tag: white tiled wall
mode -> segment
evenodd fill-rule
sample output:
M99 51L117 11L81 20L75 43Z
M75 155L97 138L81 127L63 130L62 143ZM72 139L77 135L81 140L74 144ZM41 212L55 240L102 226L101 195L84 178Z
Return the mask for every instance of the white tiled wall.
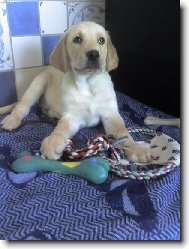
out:
M42 1L36 0L0 0L0 106L9 104L19 99L34 77L45 68L48 63L49 55L61 36L65 31L70 26L84 20L93 21L105 26L105 0L84 0L80 1L58 0L46 0Z
M41 45L41 41L39 36L26 36L24 37L12 37L12 49L14 57L15 69L32 67L35 66L41 66L42 64L42 56Z
M67 6L66 2L62 1L40 1L39 4L40 19L41 29L41 34L62 34L67 28Z

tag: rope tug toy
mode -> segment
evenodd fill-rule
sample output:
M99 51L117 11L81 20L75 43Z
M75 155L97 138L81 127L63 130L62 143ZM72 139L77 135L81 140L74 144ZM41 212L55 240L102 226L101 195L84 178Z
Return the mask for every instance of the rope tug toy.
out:
M56 172L66 174L76 174L94 183L98 184L102 183L107 179L109 170L122 178L127 178L141 180L143 179L148 180L157 178L159 176L164 175L175 169L180 163L180 144L170 137L160 132L157 132L149 129L133 128L128 128L129 132L149 135L153 138L149 142L151 146L152 161L148 164L130 163L126 159L125 153L121 143L128 138L123 138L115 141L113 137L102 134L97 135L88 142L88 146L79 150L74 150L72 141L68 139L66 147L61 158L61 161L47 160L38 152L40 151L35 152L35 156L33 156L28 152L22 152L17 160L12 165L12 169L17 172L30 172L35 170ZM136 170L132 170L133 165L138 168ZM62 160L71 161L75 162L62 162ZM149 169L152 165L153 169Z
M126 156L121 144L125 140L124 138L116 141L110 136L110 138L103 134L97 135L88 142L88 147L83 149L74 151L73 148L73 144L71 140L67 140L67 145L65 151L65 159L66 157L70 160L82 159L90 157L90 156L99 155L106 159L110 166L110 171L114 173L123 178L137 179L140 180L144 179L147 180L154 179L161 175L164 175L175 169L180 163L180 147L179 143L170 137L160 132L157 132L149 129L133 128L128 128L129 132L148 134L154 138L150 140L151 148L152 160L149 164L133 163L129 163L129 161L125 160ZM147 166L147 170L128 170L129 165ZM153 164L155 168L149 170L148 167ZM164 165L160 167L156 167L159 165Z

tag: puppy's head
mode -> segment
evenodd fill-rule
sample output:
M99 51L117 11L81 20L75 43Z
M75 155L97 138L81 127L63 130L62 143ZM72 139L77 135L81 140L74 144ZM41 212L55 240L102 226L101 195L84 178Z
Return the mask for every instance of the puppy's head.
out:
M50 63L55 67L64 72L71 69L78 73L83 74L99 73L105 71L105 70L110 71L118 67L118 58L116 50L112 43L109 35L102 26L92 22L82 22L74 26L73 26L67 31L65 33L57 45L52 52L50 56Z

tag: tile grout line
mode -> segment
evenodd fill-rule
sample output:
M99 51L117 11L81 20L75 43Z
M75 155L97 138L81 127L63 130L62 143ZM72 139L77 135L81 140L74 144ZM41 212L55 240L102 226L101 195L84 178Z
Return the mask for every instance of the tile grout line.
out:
M68 0L66 0L67 12L67 29L68 29L70 24L69 23L69 8L68 3L69 5Z
M38 14L39 28L39 32L40 40L41 50L42 62L42 66L44 66L44 55L43 46L43 42L41 32L42 31L41 22L40 7L40 5L41 1L38 1Z

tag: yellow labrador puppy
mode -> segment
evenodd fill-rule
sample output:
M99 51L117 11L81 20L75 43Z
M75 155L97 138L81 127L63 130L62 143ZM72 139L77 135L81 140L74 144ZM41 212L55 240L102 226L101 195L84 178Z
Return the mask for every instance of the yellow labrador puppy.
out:
M128 135L128 139L125 142L125 149L129 160L137 162L146 162L150 161L150 151L147 145L140 145L133 140L125 126L124 122L119 113L116 98L112 81L108 72L114 69L118 66L118 57L109 35L102 26L91 22L83 22L71 27L63 36L53 51L50 57L51 66L45 71L38 75L33 81L30 86L21 99L16 105L0 108L0 113L4 113L13 109L11 113L5 117L1 124L3 129L10 130L17 128L21 123L21 121L29 112L31 106L39 100L43 94L42 109L49 117L57 117L59 121L53 132L43 140L41 147L41 151L43 155L50 159L59 159L65 147L66 139L70 138L82 127L88 127L97 125L101 120L107 134L111 134L118 138Z

